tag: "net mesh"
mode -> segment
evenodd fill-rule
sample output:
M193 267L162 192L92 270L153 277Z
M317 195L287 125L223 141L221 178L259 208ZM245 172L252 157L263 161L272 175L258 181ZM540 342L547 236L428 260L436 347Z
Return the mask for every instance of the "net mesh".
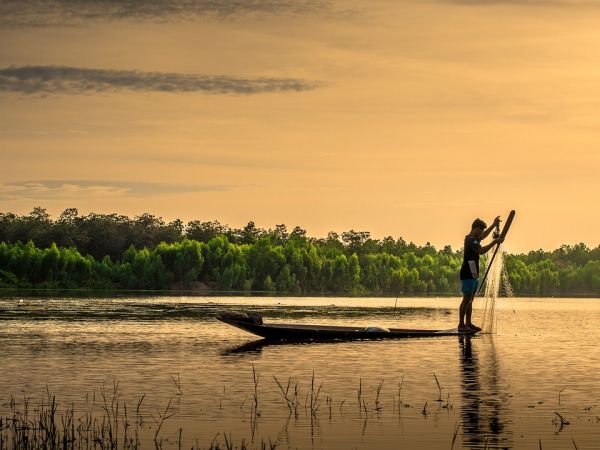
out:
M505 252L502 244L500 244L496 256L492 262L486 281L484 300L484 311L482 323L482 332L491 334L496 332L496 325L497 319L496 314L498 297L503 289L505 296L513 297L513 292L508 277L505 266Z

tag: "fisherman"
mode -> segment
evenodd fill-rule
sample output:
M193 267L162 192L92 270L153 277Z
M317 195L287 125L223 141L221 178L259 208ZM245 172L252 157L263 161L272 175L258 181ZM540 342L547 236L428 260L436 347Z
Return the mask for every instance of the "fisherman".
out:
M472 309L472 303L476 294L479 280L479 256L486 253L496 245L503 242L504 238L497 236L487 245L481 246L480 242L488 236L494 228L498 227L500 222L500 217L496 217L492 225L488 229L485 222L477 217L472 224L471 231L465 238L464 243L464 256L460 274L462 285L463 298L459 310L459 319L458 332L474 332L481 331L481 328L471 323Z

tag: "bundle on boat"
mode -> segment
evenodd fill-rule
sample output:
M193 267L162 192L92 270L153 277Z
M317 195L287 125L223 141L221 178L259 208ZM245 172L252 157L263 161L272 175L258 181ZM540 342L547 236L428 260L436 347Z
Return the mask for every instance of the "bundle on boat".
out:
M256 325L262 325L263 323L262 316L259 314L254 312L236 311L223 311L216 317L227 324L229 320L234 321L240 322L244 322Z

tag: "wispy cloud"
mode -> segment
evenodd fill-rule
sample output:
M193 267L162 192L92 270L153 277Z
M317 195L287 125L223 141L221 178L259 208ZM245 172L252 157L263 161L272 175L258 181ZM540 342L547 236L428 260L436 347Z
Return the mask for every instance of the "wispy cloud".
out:
M101 22L127 20L146 20L159 21L192 20L203 18L228 18L241 15L256 14L311 14L329 11L332 3L328 0L162 0L0 0L0 26L37 26L60 25L77 25L89 21Z
M65 93L69 94L120 91L126 90L135 91L171 92L200 92L218 94L255 94L271 92L302 91L313 89L319 86L320 82L288 78L246 78L221 75L190 74L95 69L59 66L23 66L0 69L0 92L16 92L30 94L56 94Z
M600 2L597 0L436 0L439 2L466 5L481 6L504 5L547 7L571 7L594 6L600 6Z
M31 199L36 200L57 199L97 198L138 197L146 197L158 195L181 193L227 191L232 187L221 185L191 185L156 183L144 183L95 180L35 180L0 184L0 200L16 200Z

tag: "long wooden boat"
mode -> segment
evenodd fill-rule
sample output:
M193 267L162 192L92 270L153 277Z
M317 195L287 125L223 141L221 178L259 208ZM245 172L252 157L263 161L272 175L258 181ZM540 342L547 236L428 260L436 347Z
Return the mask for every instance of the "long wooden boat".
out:
M261 316L255 313L228 312L218 315L218 320L269 340L304 341L358 340L372 340L406 338L413 338L474 335L474 332L459 332L457 328L443 330L425 329L389 329L378 327L364 327L317 325L287 324L278 323L272 324L264 324Z

